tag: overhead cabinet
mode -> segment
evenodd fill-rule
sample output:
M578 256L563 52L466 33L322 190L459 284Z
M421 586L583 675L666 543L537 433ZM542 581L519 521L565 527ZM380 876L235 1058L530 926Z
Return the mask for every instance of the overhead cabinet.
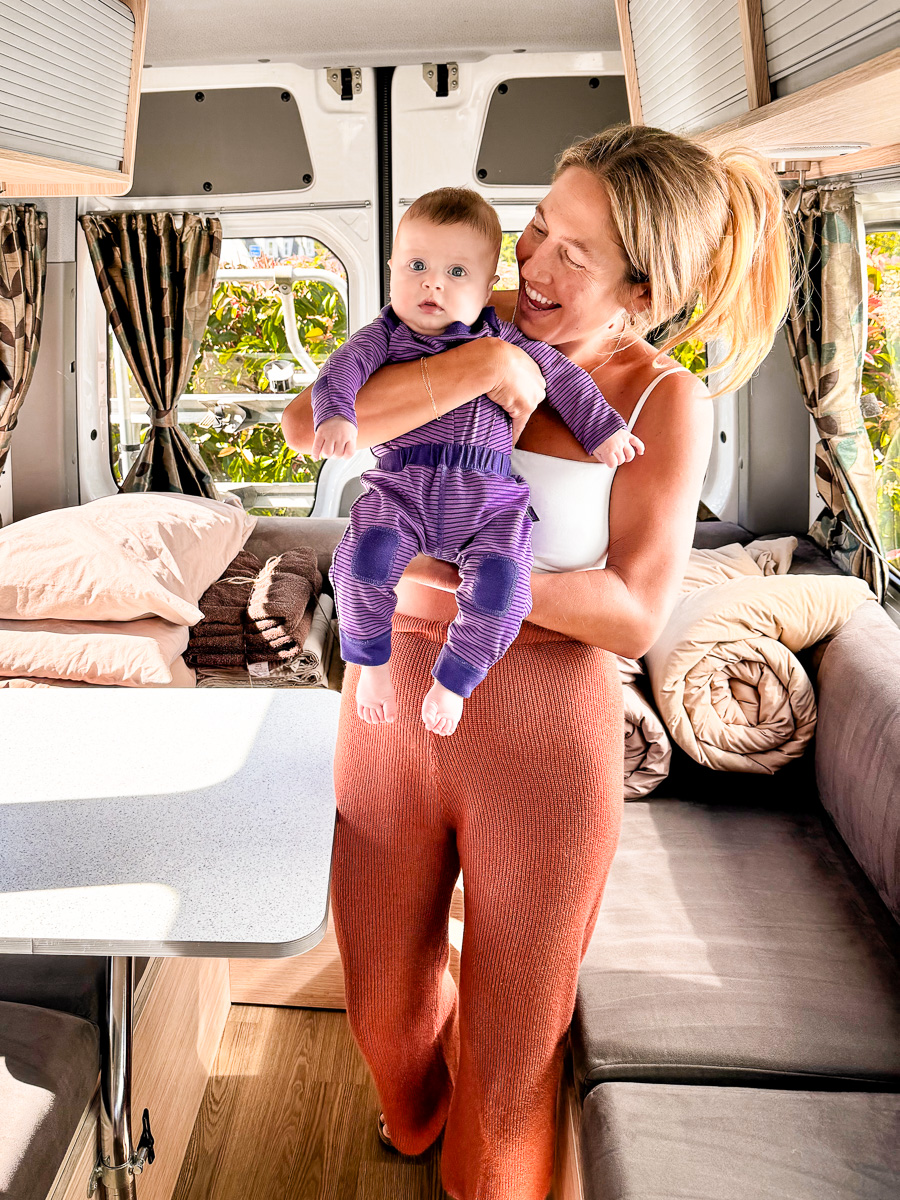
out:
M0 192L5 196L120 195L130 190L146 26L147 0L0 0Z
M845 160L847 170L900 162L900 10L895 0L687 0L677 7L665 0L616 0L632 120L689 135L701 135L714 147L743 143L784 160L783 148L809 151L794 157L827 162L830 171L842 149L830 144L847 143L863 147Z

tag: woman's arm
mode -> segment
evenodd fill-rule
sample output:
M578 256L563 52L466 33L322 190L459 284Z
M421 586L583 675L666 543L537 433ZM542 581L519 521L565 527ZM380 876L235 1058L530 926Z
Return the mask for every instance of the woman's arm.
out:
M361 449L390 440L434 420L434 411L424 383L420 360L386 365L375 372L356 395L356 413L358 425L357 447ZM427 369L439 416L450 411L492 388L496 382L500 365L496 347L501 344L496 339L482 338L428 358ZM298 395L285 410L282 419L282 428L288 445L304 453L311 453L314 433L310 386Z
M496 338L483 337L428 358L427 370L438 413L442 415L486 393L509 412L520 427L542 397L543 377L524 352ZM387 365L375 372L357 394L356 411L358 425L357 448L364 448L382 443L419 427L434 419L434 410L424 384L420 362L416 361ZM308 455L313 446L314 430L310 386L296 397L283 412L282 427L288 446ZM498 301L507 306L507 293L497 293Z
M708 393L701 383L679 374L662 384L637 421L636 431L646 444L644 456L618 468L612 490L610 505L610 543L606 569L531 575L533 607L529 621L627 657L639 658L655 641L666 622L677 597L692 544L698 502L711 445L713 413Z

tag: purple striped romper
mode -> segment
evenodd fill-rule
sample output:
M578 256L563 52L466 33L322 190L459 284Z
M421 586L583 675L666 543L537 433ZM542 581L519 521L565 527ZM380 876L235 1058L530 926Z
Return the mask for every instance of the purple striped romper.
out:
M341 652L345 661L376 666L389 661L395 586L410 560L420 553L457 564L462 578L456 597L459 610L432 673L447 689L466 698L510 645L531 608L531 523L538 518L530 507L527 482L510 472L511 422L507 413L484 395L417 429L373 448L378 465L361 476L366 490L351 506L349 525L335 552L331 572L339 620ZM512 324L499 320L493 307L485 308L471 327L455 321L440 335L420 335L399 321L389 304L371 324L359 330L332 354L313 385L312 404L316 429L327 418L340 415L356 425L355 398L368 377L384 364L420 359L480 337L499 337L524 349L536 362L545 376L547 399L589 454L626 423L603 397L588 374L548 344L528 339Z

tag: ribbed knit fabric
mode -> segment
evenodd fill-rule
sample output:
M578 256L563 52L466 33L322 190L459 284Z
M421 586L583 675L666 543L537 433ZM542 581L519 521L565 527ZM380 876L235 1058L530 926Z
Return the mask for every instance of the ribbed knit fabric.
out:
M403 1154L420 1154L444 1131L441 1182L455 1200L544 1200L551 1185L555 1144L556 1102L566 1038L574 1007L579 966L590 940L619 833L623 794L623 712L618 671L612 655L525 622L511 648L470 696L455 734L445 738L426 732L419 713L448 626L395 614L390 667L401 715L393 725L368 725L355 714L359 667L347 666L335 763L337 811L331 901L345 979L348 1021L373 1076L392 1140ZM449 904L460 869L463 873L465 913L459 992L449 972Z

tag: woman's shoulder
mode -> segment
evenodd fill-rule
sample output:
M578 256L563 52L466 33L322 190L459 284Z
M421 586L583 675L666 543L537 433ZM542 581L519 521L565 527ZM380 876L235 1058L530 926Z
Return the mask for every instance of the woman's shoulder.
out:
M706 409L711 395L702 378L665 353L661 353L648 344L644 343L630 373L631 377L623 391L627 405L631 411L638 405L648 404L652 395L657 402L664 401L671 417L673 406L683 410L686 417L693 411Z

